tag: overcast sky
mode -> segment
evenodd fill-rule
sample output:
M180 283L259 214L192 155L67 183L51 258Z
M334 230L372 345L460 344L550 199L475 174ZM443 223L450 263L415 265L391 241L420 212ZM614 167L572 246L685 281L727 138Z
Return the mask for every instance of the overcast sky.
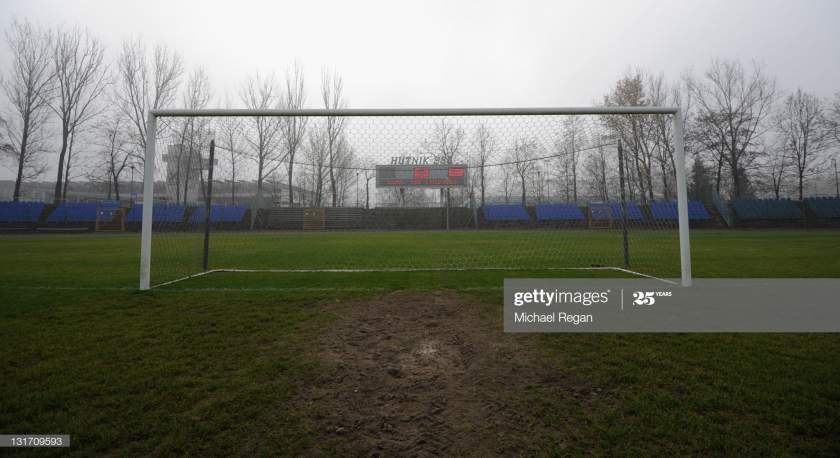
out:
M139 36L150 42L163 42L182 53L187 69L201 64L211 75L219 101L227 90L233 96L245 76L256 71L281 74L296 59L306 71L310 107L318 105L317 90L321 65L333 66L344 76L347 97L352 107L584 106L599 101L614 81L632 65L663 74L670 79L678 78L688 67L701 72L714 57L761 61L785 91L800 87L826 97L840 90L840 0L735 1L423 1L234 1L2 0L0 4L0 18L4 26L14 18L27 18L42 25L83 25L105 41L113 58L123 39ZM2 45L0 68L6 66L9 51Z

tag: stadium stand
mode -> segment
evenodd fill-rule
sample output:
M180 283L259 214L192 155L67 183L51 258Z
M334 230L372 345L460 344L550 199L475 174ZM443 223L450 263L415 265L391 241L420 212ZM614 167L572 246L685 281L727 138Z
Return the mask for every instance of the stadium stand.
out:
M241 223L245 215L246 209L244 206L236 205L212 205L210 216L210 223ZM203 206L198 206L193 212L189 219L189 224L204 223L206 215L206 208Z
M44 208L44 203L40 202L4 201L0 203L0 223L37 223Z
M674 220L678 219L678 207L676 201L652 201L649 206L653 218L659 220ZM689 220L695 220L706 221L712 218L701 201L688 201L688 216Z
M153 211L153 223L179 223L184 221L185 215L185 207L180 204L154 204ZM138 223L142 222L143 203L138 203L132 207L126 216L125 223Z
M803 216L801 211L794 201L787 199L737 199L732 201L732 205L738 218L745 220L794 219L799 219Z
M516 204L501 204L497 205L485 205L482 209L484 219L488 221L529 221L530 217L526 210L522 205Z
M97 219L97 213L98 203L69 203L65 202L57 205L50 213L46 220L46 223L57 224L82 223L95 223Z
M622 206L620 202L614 202L612 203L590 203L589 206L591 214L596 215L604 215L609 214L612 219L620 219ZM625 202L625 206L627 213L627 219L632 220L643 220L643 215L641 209L635 202Z
M536 216L538 221L581 221L585 218L581 209L575 204L568 203L564 204L536 204Z
M814 198L806 198L805 202L809 209L819 218L840 218L840 198L834 197L818 197Z

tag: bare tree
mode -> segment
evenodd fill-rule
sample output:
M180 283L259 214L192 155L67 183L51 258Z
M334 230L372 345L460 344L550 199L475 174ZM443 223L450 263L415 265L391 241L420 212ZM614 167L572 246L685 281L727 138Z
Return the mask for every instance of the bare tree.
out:
M123 42L121 52L117 60L117 88L115 95L117 105L132 127L131 141L137 146L135 152L142 163L147 141L147 131L146 118L149 111L167 107L175 100L183 71L182 57L162 44L154 47L151 63L147 55L146 45L140 39ZM163 131L162 125L158 132Z
M41 157L44 152L44 135L43 128L46 121L46 112L52 93L54 77L50 63L52 39L51 33L40 30L27 21L22 22L14 21L6 32L6 39L11 55L12 61L6 78L2 81L3 89L11 105L11 114L6 123L7 146L5 150L16 170L13 200L18 201L21 194L21 185L23 181L37 177L46 170Z
M805 178L819 173L823 162L822 153L830 146L831 132L826 128L824 104L817 96L798 90L785 98L780 109L776 114L775 121L781 140L781 146L794 165L798 182L798 194L800 201L803 197Z
M183 117L177 127L180 141L176 148L176 189L183 176L183 199L184 205L188 203L190 180L197 177L200 182L200 195L205 195L204 188L203 173L205 161L201 153L203 148L209 146L210 135L208 118L200 117ZM212 96L212 92L208 76L202 68L197 68L190 75L182 99L182 106L187 109L202 109L206 107Z
M0 158L2 155L13 151L13 148L6 138L6 131L8 124L4 118L2 117L2 113L0 113ZM2 87L2 75L0 75L0 87Z
M229 163L230 169L231 191L231 203L236 204L236 192L237 172L239 164L243 156L244 147L242 144L242 132L243 124L241 119L236 117L230 117L222 120L218 133L219 139L218 141L219 149L225 151L225 157ZM231 108L232 104L229 97L226 96L225 101L226 108Z
M586 182L589 187L588 191L589 195L594 196L599 200L603 202L608 202L610 198L610 189L612 176L610 173L611 163L609 159L609 154L603 143L605 143L600 141L594 153L587 156L583 163L584 170L589 178Z
M293 189L293 182L295 159L297 150L304 137L309 117L303 116L291 116L282 118L282 129L288 160L288 183L289 205L290 207L294 206ZM295 63L292 70L287 72L285 80L285 93L282 98L282 108L295 110L303 108L305 101L305 93L303 73L297 63Z
M565 174L567 187L571 184L571 199L574 203L578 201L578 166L580 151L584 146L587 141L583 118L576 116L570 116L563 119L561 133L555 143L555 147L558 153L562 154L561 159L561 163Z
M506 164L499 167L502 177L501 184L505 203L510 203L512 195L513 181L513 175L514 173L513 168L510 164Z
M99 150L103 160L107 175L109 184L108 193L108 198L111 199L111 189L113 188L117 200L120 200L120 179L121 175L127 168L131 166L131 156L126 133L126 124L122 116L114 114L110 116L106 116L97 128L99 140Z
M273 175L284 159L279 147L281 132L281 124L277 117L255 116L250 118L250 128L245 136L245 141L250 147L252 153L250 157L257 164L257 185L256 206L262 205L263 185L266 178ZM244 105L250 109L267 109L276 108L280 98L280 90L274 76L262 77L257 73L247 79L240 92L240 96ZM256 219L252 217L251 228L252 230Z
M85 132L95 129L93 125L87 125L81 126L76 126L68 141L65 165L65 171L63 179L63 188L61 192L62 200L66 199L67 194L71 178L71 171L75 170L77 164L83 164L84 162L81 156L81 152L73 148L77 143L77 138L81 138ZM82 176L87 175L83 170L81 173Z
M440 122L435 124L432 139L426 140L421 145L421 149L435 156L444 164L454 164L461 151L462 145L465 138L465 133L463 129L452 124L443 118ZM450 188L440 189L440 196L441 202L451 206L451 192Z
M327 143L327 135L324 129L320 129L316 128L309 131L308 136L308 144L305 153L311 170L313 199L313 205L320 208L323 204L325 173L327 173L327 165L329 153Z
M480 197L480 205L485 206L486 177L485 169L489 160L491 160L495 153L495 139L487 127L482 123L477 129L475 135L475 143L477 147L477 152L476 156L479 175Z
M688 92L696 106L697 112L695 127L703 131L702 137L708 139L709 143L720 148L721 158L726 164L731 175L732 196L737 198L746 192L748 184L746 172L759 156L756 143L767 128L765 121L771 113L772 105L776 97L776 82L766 74L761 66L754 63L748 74L739 61L715 60L705 73L702 81L687 75L686 80Z
M352 180L355 176L355 152L347 140L346 136L342 135L336 144L336 162L334 168L335 172L337 195L337 206L345 206L345 201L352 184Z
M100 113L95 104L108 85L107 66L104 61L104 47L100 41L89 33L78 28L56 30L52 48L52 64L55 77L55 95L50 106L59 118L61 138L54 194L55 202L61 201L65 198L62 183L69 174L71 161L68 157L76 130Z
M521 202L523 206L526 205L526 181L534 166L534 156L537 149L537 143L536 139L519 138L515 140L514 145L511 151L509 159L519 179L521 190Z
M766 156L767 161L764 165L765 174L769 180L770 187L776 199L780 199L782 191L789 177L791 161L786 149L779 146L772 146Z
M669 200L675 191L676 181L676 164L674 159L673 128L674 116L664 115L650 115L652 134L652 140L654 144L653 153L654 162L658 165L662 188L663 199ZM648 95L652 106L674 106L682 108L683 113L690 113L689 98L683 96L680 84L669 86L664 80L664 75L655 76L649 75L646 82Z
M340 154L337 147L339 139L342 137L345 125L345 118L331 116L326 118L325 127L328 156L328 168L332 198L332 207L337 206L338 200L338 186L336 167L341 161ZM322 69L321 92L322 100L326 109L341 109L346 107L346 102L343 97L343 81L340 75L336 72L330 74L326 68Z
M363 168L362 172L365 182L365 208L368 209L370 208L370 181L375 178L376 175L374 165L369 161L365 161L363 164Z
M642 200L653 200L653 163L655 131L652 124L652 118L647 115L632 114L619 116L611 115L602 118L605 125L617 135L625 147L625 163L626 176L631 199L633 199L637 191ZM609 106L646 106L650 105L645 86L646 75L640 70L636 69L631 71L617 82L611 93L604 97L604 105Z

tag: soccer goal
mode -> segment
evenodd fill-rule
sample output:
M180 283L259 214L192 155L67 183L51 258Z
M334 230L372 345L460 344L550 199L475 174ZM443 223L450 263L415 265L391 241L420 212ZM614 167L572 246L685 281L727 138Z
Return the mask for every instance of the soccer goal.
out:
M499 269L522 272L560 269L605 270L662 279L690 286L689 220L681 112L677 107L593 107L585 108L456 109L153 110L148 116L143 198L125 213L126 230L141 231L140 290L217 272L365 272Z

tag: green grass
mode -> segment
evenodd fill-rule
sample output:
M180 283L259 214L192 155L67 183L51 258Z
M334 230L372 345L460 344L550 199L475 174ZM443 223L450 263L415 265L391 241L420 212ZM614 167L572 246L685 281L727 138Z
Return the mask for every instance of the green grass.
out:
M396 289L440 290L480 297L488 323L500 330L501 280L507 276L584 275L580 272L531 270L556 257L563 246L606 259L614 255L612 234L596 234L587 240L553 239L551 234L532 234L554 247L541 254L519 233L460 233L318 234L264 234L260 238L216 239L215 262L250 263L241 267L305 267L327 262L337 265L370 265L410 261L419 266L432 265L436 256L487 263L486 253L496 253L524 270L461 272L290 274L213 274L147 293L136 292L139 240L135 235L5 235L0 238L0 367L0 433L71 433L74 454L296 455L321 434L300 419L306 414L290 407L296 392L319 371L311 344L336 316L333 304ZM582 425L563 453L630 454L786 454L839 455L840 422L840 339L837 335L723 334L711 335L526 335L514 337L537 344L546 364L573 373L584 385L602 388L605 395L588 406L551 396L546 386L521 391L525 420L561 426L570 419ZM695 231L692 235L693 270L697 277L840 277L840 233L836 231ZM171 275L191 270L200 260L194 235L179 244L172 237L156 244L156 256L189 260L157 275ZM527 247L520 259L507 245L516 245ZM557 452L544 443L543 453Z
M621 235L613 231L499 231L478 233L463 232L305 233L215 234L212 238L210 268L283 269L344 268L416 268L511 267L531 275L580 276L587 273L538 270L547 267L586 267L591 265L622 266ZM139 236L135 234L106 235L82 234L78 235L7 235L0 238L3 259L0 286L99 288L104 287L134 288L138 283L139 261ZM710 230L692 232L693 271L696 277L840 277L840 231L730 231ZM363 285L370 281L385 286L416 282L416 278L436 286L453 287L461 280L476 286L495 282L506 273L468 272L460 275L449 272L444 274L304 275L238 275L229 280L215 274L210 281L243 288L282 284L308 285L325 281ZM202 236L196 233L163 234L154 239L152 281L158 283L202 271ZM670 232L631 233L631 268L641 272L664 277L679 277L679 263L676 234ZM207 285L206 281L193 280L187 286Z

